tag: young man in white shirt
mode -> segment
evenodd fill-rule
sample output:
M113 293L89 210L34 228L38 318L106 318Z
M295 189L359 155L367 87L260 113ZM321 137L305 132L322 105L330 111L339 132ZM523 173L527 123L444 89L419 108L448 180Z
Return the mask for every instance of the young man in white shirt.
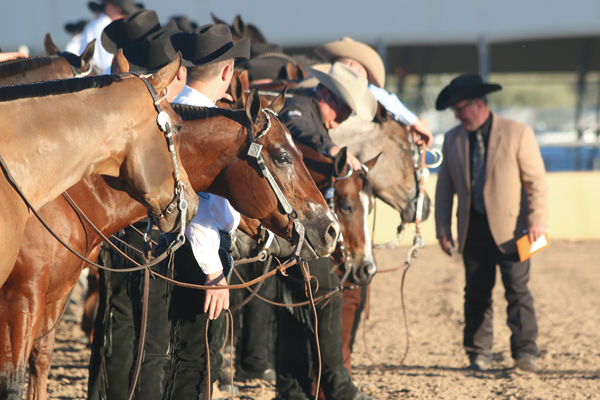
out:
M205 399L206 386L205 355L205 327L207 323L212 377L216 378L223 359L219 352L223 342L225 317L222 311L229 308L229 290L210 290L202 291L175 286L172 291L169 318L171 322L171 369L163 399ZM165 49L168 54L174 56L179 50L183 58L182 64L187 67L187 84L173 102L189 105L211 107L224 96L233 76L234 60L238 58L249 58L250 44L247 38L234 45L229 27L223 24L201 26L191 33L181 33L172 36ZM233 263L228 253L230 234L239 225L240 215L224 198L201 192L199 210L186 231L187 243L175 253L174 273L176 279L192 283L214 286L227 286L226 275Z

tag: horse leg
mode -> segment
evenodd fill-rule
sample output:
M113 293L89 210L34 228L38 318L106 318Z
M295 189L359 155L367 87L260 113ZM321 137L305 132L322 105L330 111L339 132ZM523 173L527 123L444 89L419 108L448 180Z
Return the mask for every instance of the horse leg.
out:
M35 282L21 280L22 285L16 284L10 277L2 288L0 296L0 399L21 399L23 393L28 356L43 313L44 298L40 299L40 294L36 291Z
M38 330L38 337L47 334L34 342L32 350L29 356L29 382L27 394L27 400L46 400L47 390L47 382L51 364L57 330L54 326L61 313L68 295L62 299L54 303L46 305L43 321Z

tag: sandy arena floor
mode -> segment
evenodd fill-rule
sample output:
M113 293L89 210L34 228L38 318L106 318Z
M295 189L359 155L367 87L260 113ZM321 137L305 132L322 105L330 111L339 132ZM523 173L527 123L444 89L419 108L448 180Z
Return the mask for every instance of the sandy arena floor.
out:
M531 287L534 296L540 331L538 344L543 354L539 360L540 373L532 374L512 370L509 343L509 331L505 323L505 302L500 279L494 291L495 335L492 371L474 373L466 370L467 359L462 348L462 300L464 281L461 256L446 257L437 246L429 246L422 250L412 269L408 272L405 291L410 335L410 350L404 366L395 371L382 372L376 369L367 358L361 334L356 344L353 359L354 378L363 391L379 399L590 399L600 399L600 241L572 242L557 241L533 258ZM395 367L403 356L406 337L401 317L400 294L401 271L376 276L371 289L371 315L367 325L368 348L375 361L385 367ZM59 328L49 385L48 397L52 399L86 399L88 348L78 340L82 333L74 322L62 322ZM252 381L241 388L240 399L272 400L276 395L273 386L257 381ZM405 259L407 248L378 251L377 258L380 269L387 269L397 265Z

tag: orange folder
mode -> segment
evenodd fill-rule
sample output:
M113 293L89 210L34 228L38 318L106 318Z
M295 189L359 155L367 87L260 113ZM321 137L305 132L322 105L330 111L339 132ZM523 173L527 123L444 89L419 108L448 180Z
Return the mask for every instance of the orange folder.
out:
M525 235L517 240L516 242L520 259L521 262L526 260L532 256L532 255L549 246L550 242L546 233L545 233L532 244L529 239L528 235Z

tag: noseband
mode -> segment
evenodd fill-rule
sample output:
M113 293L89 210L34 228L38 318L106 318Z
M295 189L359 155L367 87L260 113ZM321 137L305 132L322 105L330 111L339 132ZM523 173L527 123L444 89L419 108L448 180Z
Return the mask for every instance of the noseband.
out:
M277 115L275 112L267 108L261 109L267 120L267 127L254 138L249 118L247 124L247 132L248 142L250 143L247 155L252 158L256 159L262 173L269 183L273 190L278 200L288 217L288 225L286 231L286 239L291 243L293 239L293 230L297 232L299 238L294 255L299 258L301 249L304 243L305 237L305 228L302 223L298 220L298 216L297 212L293 210L291 206L275 180L263 159L261 153L263 146L256 142L259 138L267 134L271 127L271 121L270 114L276 117Z
M185 234L187 215L187 208L188 204L184 192L184 185L180 177L178 162L174 144L170 118L167 112L163 111L160 104L168 95L168 87L167 94L161 98L158 97L153 87L144 76L133 73L143 81L151 95L153 99L155 108L158 113L156 121L161 131L164 133L173 165L175 185L174 190L174 197L164 211L157 215L148 211L149 217L153 217L158 219L163 218L172 213L176 207L180 210L180 229L176 240L183 242L185 239ZM148 230L144 238L149 238L148 234L151 228L151 222L149 222Z

